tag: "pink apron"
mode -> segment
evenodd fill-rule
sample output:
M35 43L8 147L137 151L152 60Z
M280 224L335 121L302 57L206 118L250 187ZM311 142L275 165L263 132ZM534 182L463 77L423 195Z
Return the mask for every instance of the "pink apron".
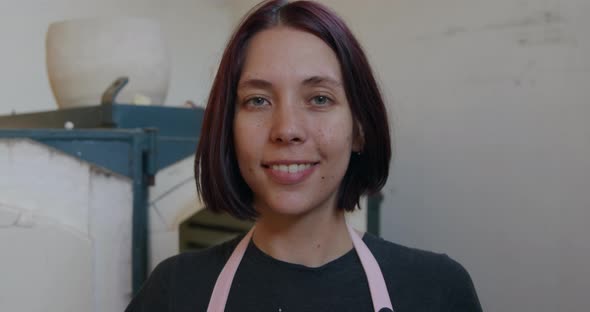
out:
M385 282L377 261L359 235L347 224L348 230L354 246L359 257L367 278L373 304L374 311L382 312L393 311L391 302ZM207 312L224 312L231 285L236 272L251 239L254 228L252 228L244 238L240 242L235 249L228 260L217 279L208 307Z

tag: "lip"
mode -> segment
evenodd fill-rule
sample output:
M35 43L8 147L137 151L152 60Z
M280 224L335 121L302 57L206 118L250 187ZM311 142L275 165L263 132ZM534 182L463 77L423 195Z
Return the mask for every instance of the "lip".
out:
M319 162L306 161L290 160L280 160L276 161L266 162L261 165L264 171L273 181L279 184L286 185L292 185L300 183L307 179L315 170ZM271 169L273 165L288 165L291 164L310 164L311 166L304 170L293 173L276 170Z

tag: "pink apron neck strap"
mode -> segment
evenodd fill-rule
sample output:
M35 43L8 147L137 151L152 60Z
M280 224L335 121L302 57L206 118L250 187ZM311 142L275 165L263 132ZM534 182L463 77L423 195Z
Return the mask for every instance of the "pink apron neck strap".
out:
M254 230L253 226L250 231L246 235L239 243L232 253L222 270L215 284L208 306L207 312L224 312L227 300L233 279L250 241Z
M375 258L359 235L348 223L347 227L355 249L359 257L367 278L373 304L374 311L393 311L392 306L388 292L381 270ZM215 284L208 306L207 312L224 312L227 300L235 274L248 246L255 228L253 227L240 242L234 250L221 272Z
M362 240L361 236L347 223L347 227L355 249L359 257L367 278L373 304L374 311L378 312L385 308L389 309L393 311L392 305L386 284L382 273L377 261L366 245Z

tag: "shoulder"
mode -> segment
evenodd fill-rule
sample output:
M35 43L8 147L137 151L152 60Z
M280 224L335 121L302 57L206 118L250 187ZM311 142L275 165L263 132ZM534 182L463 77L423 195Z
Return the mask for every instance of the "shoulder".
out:
M219 272L243 236L242 235L233 239L206 249L195 251L184 252L167 259L160 264L164 266L172 267L176 270L180 270L185 272L185 269L194 269L199 267L203 268L214 269L214 267L219 267Z
M242 237L237 238L213 247L199 251L194 251L182 253L169 258L158 264L142 287L140 291L133 299L125 312L146 311L174 311L176 307L188 306L201 307L206 307L217 277L231 253Z
M413 296L404 299L410 303L415 300L435 302L438 307L448 307L448 311L482 311L479 303L472 280L467 270L458 262L444 254L403 246L366 233L363 240L374 255L380 266L387 283L389 291L395 293L405 293L420 294L421 298Z
M396 267L403 270L418 274L430 274L442 270L446 272L450 271L454 271L462 269L461 265L444 254L436 253L429 251L408 247L395 243L386 240L369 233L365 233L363 240L374 255L380 265L386 270L391 267Z
M183 293L184 289L197 289L204 294L211 291L219 274L235 248L243 236L239 237L212 247L202 250L185 252L174 256L162 262L158 267L164 267L161 269L166 271L170 278L170 282L176 293ZM159 269L157 268L154 273Z

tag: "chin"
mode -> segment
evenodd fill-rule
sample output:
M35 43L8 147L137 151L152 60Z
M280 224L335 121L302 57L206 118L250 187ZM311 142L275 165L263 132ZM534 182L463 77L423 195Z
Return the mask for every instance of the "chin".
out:
M303 207L299 205L290 205L283 203L277 206L275 205L268 206L264 209L260 211L262 216L267 215L278 215L288 217L295 217L304 215L311 211L312 209L308 207Z
M295 198L291 197L286 198L282 197L274 198L274 200L266 202L263 205L256 205L262 208L258 210L262 216L269 215L297 218L324 209L325 205L322 202L316 203L308 201L302 201L306 196L300 195Z

